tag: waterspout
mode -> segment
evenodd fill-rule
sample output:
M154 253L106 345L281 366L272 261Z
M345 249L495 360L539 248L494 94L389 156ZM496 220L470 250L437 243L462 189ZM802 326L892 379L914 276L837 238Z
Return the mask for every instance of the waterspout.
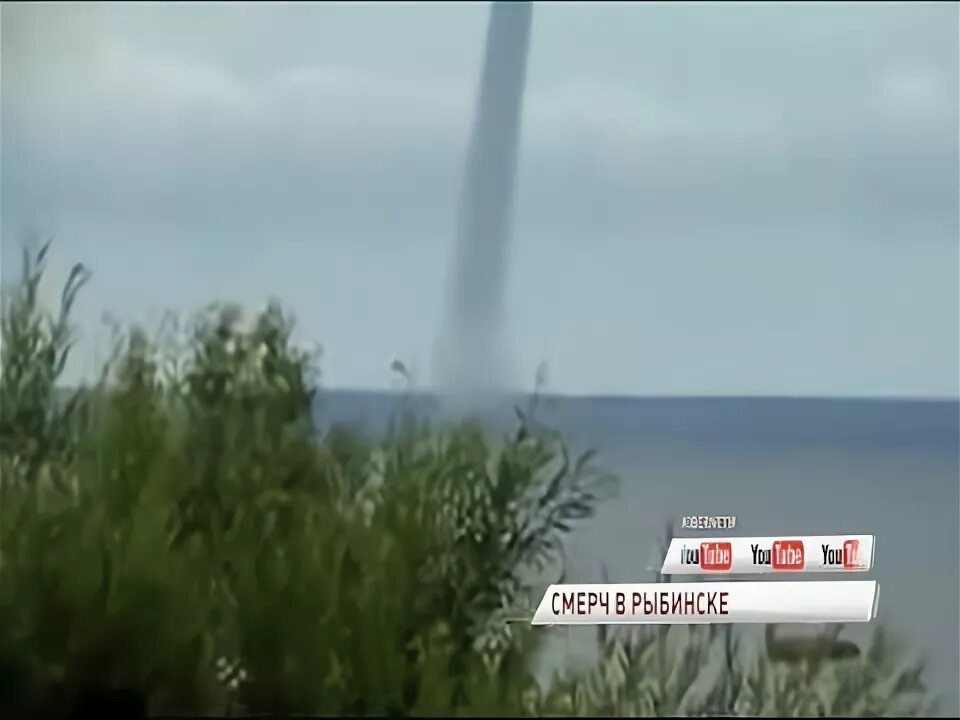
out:
M527 60L532 14L532 2L497 2L492 4L481 81L459 208L456 251L450 276L444 321L436 349L434 370L436 385L443 393L474 398L502 394L511 388L511 360L504 334L508 254Z

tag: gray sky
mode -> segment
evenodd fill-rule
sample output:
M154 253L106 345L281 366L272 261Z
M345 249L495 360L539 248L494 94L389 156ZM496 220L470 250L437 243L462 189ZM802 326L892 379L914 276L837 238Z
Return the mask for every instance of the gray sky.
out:
M539 4L535 10L509 286L510 336L518 377L530 385L538 362L547 361L552 389L572 393L958 396L958 386L958 232L958 12L956 4L594 4ZM96 273L78 308L83 337L72 376L89 373L98 351L102 313L149 321L163 307L185 312L213 299L238 300L254 308L275 294L298 316L300 337L324 346L324 382L329 386L386 387L395 356L428 377L454 235L456 202L489 8L482 4L116 4L2 6L3 277L13 276L23 231L57 229L50 297L72 261L82 260Z

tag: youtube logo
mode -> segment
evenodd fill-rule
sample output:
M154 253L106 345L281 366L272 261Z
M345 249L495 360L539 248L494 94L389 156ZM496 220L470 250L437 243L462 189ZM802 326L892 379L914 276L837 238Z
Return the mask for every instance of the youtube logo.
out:
M731 542L721 541L701 542L697 548L681 547L680 558L680 565L694 565L705 571L714 572L729 572L733 562L733 550Z
M673 538L662 562L661 573L667 575L695 575L793 573L857 573L869 571L873 565L875 552L875 537L871 535L842 534L838 535L794 536Z
M823 568L840 568L848 570L857 570L865 568L865 562L861 555L860 541L856 539L847 539L838 547L825 542L821 546L822 557L821 562Z
M802 540L797 539L795 540L777 540L772 543L771 554L771 566L774 570L783 571L799 571L804 569L805 565L805 559L804 544Z

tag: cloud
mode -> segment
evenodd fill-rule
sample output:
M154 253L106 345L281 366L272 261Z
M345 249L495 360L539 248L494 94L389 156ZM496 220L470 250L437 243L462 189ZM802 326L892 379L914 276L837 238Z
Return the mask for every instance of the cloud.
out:
M324 216L331 224L346 223L375 203L387 227L403 223L440 228L453 207L473 100L473 85L448 78L329 65L298 66L256 78L244 77L208 62L149 53L107 35L68 84L50 85L39 95L36 82L13 83L32 92L4 97L11 108L5 135L24 151L5 166L6 189L25 206L46 188L63 211L105 215L150 223L315 223ZM746 222L752 214L802 213L807 206L826 208L856 185L865 212L897 212L877 184L896 162L901 183L920 187L936 180L937 159L952 150L942 81L928 69L906 68L884 75L878 83L880 104L866 92L850 94L843 104L786 116L779 107L743 97L701 105L656 97L618 81L602 81L585 74L531 88L525 118L521 193L529 208L520 210L530 222L559 223L684 223L690 206L699 208L704 222ZM39 66L20 68L25 74L46 72ZM905 106L913 123L901 122ZM582 212L592 205L603 212Z
M951 101L956 106L956 92L952 98L947 88L947 79L936 68L918 63L901 63L892 67L884 73L878 84L878 98L880 105L892 113L912 119L941 115L949 117L956 114L956 107L950 108Z

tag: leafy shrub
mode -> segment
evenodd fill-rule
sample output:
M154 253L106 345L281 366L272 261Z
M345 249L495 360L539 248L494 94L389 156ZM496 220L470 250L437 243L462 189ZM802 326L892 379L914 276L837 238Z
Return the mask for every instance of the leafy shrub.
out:
M774 662L762 653L751 659L744 640L733 627L680 626L667 629L643 627L610 639L601 647L598 660L586 673L560 677L545 697L537 697L533 707L536 714L570 714L580 716L771 716L775 717L892 716L927 716L936 709L922 681L923 663L906 659L903 647L892 646L885 630L878 629L863 656L833 663L807 662L798 665Z

